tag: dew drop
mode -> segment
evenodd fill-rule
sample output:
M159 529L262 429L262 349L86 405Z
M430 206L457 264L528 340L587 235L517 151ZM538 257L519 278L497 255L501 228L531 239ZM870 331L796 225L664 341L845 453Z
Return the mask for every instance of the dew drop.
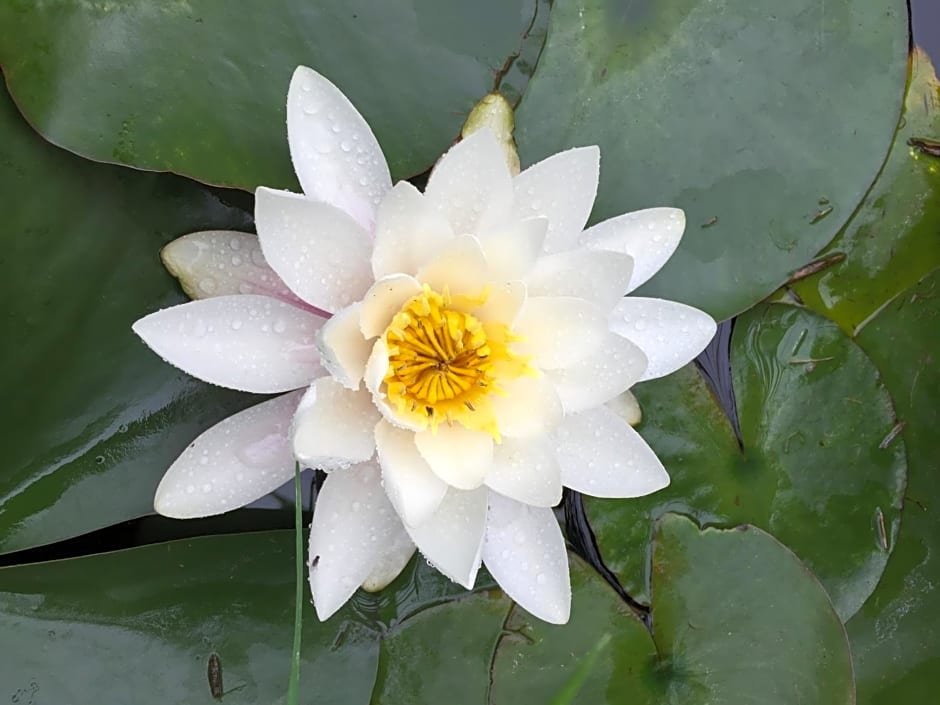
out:
M286 323L283 319L278 319L273 325L274 332L279 333L283 333L286 329Z
M231 264L236 267L240 266L243 262L243 260L241 256L237 255L233 255L231 259Z
M241 246L241 242L239 238L234 237L229 241L229 245L232 250L236 251L240 250Z
M234 319L231 323L231 328L234 330L239 330L242 326L242 321L238 319Z

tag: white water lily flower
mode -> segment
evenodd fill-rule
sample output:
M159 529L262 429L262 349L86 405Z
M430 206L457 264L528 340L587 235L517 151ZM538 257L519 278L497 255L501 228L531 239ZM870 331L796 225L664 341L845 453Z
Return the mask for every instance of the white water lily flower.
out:
M560 501L563 485L599 497L637 497L667 486L668 474L647 444L607 403L639 381L666 375L689 362L713 336L716 324L707 315L682 303L624 296L651 277L673 253L684 230L684 214L668 207L625 214L584 230L598 186L599 149L589 146L561 152L512 177L499 142L487 128L473 133L449 150L433 169L424 194L405 181L392 186L386 161L368 125L338 88L311 69L300 67L291 80L287 107L290 150L304 196L260 187L256 193L256 220L262 260L252 256L255 275L267 283L244 295L245 274L232 273L233 249L248 249L244 235L195 234L187 246L206 271L219 271L213 289L221 294L154 313L138 321L133 328L149 346L175 366L208 382L244 391L285 394L235 415L201 435L168 470L155 495L157 511L175 517L199 517L240 507L272 490L292 476L294 461L329 473L315 507L310 539L310 581L318 615L326 620L362 585L373 588L389 583L417 549L442 573L470 589L482 562L509 596L544 621L564 623L569 617L570 591L565 543L551 508Z

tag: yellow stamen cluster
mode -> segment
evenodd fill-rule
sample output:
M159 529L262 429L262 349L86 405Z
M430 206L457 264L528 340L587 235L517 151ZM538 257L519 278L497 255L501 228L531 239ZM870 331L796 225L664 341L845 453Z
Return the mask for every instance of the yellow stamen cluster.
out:
M423 292L406 302L392 320L384 335L389 355L389 369L384 379L387 397L397 413L420 426L435 429L442 422L457 422L470 429L488 432L498 441L499 433L489 396L506 394L497 381L534 373L527 359L510 350L509 345L517 340L503 323L479 320L472 312L487 301L487 291L476 297L452 297L446 289L439 294L425 284Z

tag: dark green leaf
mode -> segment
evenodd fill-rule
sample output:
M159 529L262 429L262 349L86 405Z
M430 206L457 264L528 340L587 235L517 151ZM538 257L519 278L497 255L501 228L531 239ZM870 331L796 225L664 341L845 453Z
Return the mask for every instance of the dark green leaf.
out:
M718 4L687 0L642 0L626 3L609 0L559 0L553 5L548 40L517 114L517 139L524 164L570 146L597 143L602 153L601 186L593 217L597 220L638 208L667 205L687 210L687 232L676 255L641 292L694 304L721 320L743 310L764 297L833 238L864 196L887 152L899 116L906 68L907 12L898 0L791 0L732 0Z
M807 311L788 306L764 304L736 321L731 350L732 377L743 438L743 450L739 448L729 423L698 373L690 367L664 379L643 384L635 390L645 417L639 429L665 464L673 482L665 490L636 500L585 500L603 557L633 597L644 598L645 557L653 520L668 510L689 513L703 523L731 526L747 522L765 528L794 550L826 586L840 615L846 619L858 610L877 584L896 540L906 467L901 439L884 448L879 446L895 424L894 412L875 365L835 324Z

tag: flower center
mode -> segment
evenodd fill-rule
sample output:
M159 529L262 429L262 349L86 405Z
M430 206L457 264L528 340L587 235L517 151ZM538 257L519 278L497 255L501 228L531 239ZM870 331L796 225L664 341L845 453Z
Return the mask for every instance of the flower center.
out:
M510 343L519 341L504 323L480 320L472 312L486 302L488 295L486 289L478 296L451 296L446 289L440 294L424 284L424 291L406 302L392 320L384 335L389 353L389 367L385 379L387 397L398 413L417 425L435 430L441 422L457 422L470 429L488 432L499 440L498 426L490 402L491 394L506 395L497 382L535 372L526 359L509 349Z

